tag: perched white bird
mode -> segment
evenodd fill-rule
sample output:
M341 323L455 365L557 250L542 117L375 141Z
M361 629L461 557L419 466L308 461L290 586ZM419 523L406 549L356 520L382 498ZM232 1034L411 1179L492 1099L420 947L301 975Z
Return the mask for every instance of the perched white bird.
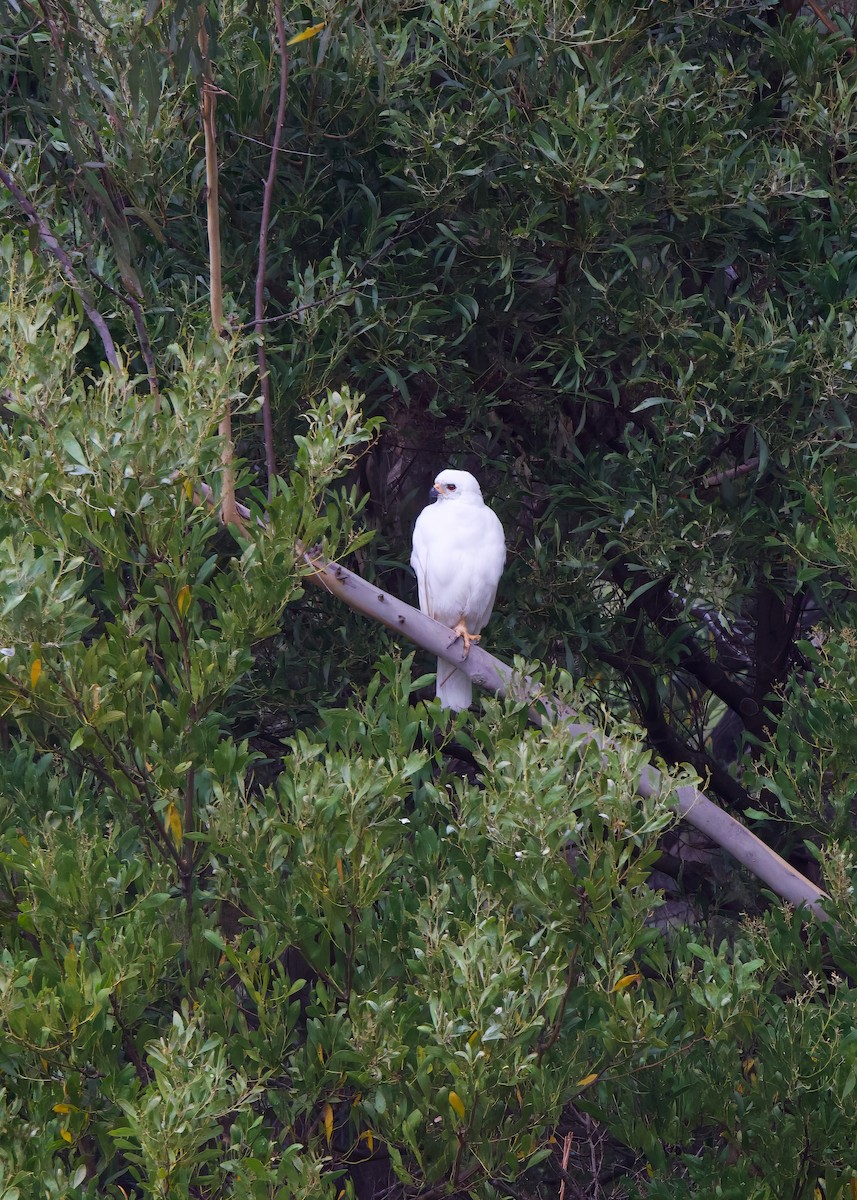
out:
M477 480L469 472L447 469L440 473L433 484L434 502L423 509L415 524L411 564L417 576L420 610L451 628L463 640L465 657L491 615L499 581L505 562L506 553L503 527L494 512L485 505ZM467 708L472 701L472 685L469 677L442 659L437 660L437 695L443 707L459 710Z

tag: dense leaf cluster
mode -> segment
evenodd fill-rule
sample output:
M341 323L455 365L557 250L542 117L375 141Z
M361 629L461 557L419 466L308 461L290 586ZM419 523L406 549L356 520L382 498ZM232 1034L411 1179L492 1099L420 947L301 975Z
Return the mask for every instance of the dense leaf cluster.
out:
M205 6L17 0L0 32L5 147L0 164L0 1198L475 1196L849 1197L855 1186L854 875L857 475L854 469L857 57L848 22L791 17L774 4L393 2L286 8L286 35L322 26L288 49L287 99L264 278L265 323L253 332L253 299L280 70L275 11L241 1ZM544 684L612 726L608 751L530 726L520 704L492 702L453 721L426 700L428 680L377 631L310 590L300 547L318 543L407 597L409 525L438 466L473 468L507 528L511 558L488 636L497 652L542 660ZM670 794L642 802L633 784L651 752L698 770L708 791L825 884L837 924L823 931L766 902L749 876L675 829ZM201 90L206 36L216 115L226 329L211 332ZM224 530L213 511L222 481L219 421L232 412L245 526ZM272 389L277 480L265 478L254 342L264 332Z

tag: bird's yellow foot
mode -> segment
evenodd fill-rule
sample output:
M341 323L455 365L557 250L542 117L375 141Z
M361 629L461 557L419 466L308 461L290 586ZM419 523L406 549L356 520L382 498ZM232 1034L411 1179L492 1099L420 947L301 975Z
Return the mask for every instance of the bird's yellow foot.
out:
M468 657L471 643L478 643L481 639L481 635L477 634L471 634L462 619L452 628L455 635L454 641L461 637L464 644L464 657Z

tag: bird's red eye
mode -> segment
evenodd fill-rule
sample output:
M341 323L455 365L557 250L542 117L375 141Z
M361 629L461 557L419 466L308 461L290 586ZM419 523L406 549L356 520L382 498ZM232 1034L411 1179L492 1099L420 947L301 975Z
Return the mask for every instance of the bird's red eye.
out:
M449 491L455 491L456 489L456 485L451 483L447 485Z

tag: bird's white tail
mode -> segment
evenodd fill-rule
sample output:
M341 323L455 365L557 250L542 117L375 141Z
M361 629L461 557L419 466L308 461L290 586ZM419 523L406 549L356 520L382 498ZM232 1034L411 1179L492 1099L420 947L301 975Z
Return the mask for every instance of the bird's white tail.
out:
M441 703L442 707L460 711L468 708L472 701L472 683L469 677L463 672L454 668L446 660L438 658L437 663L437 681L436 694Z

